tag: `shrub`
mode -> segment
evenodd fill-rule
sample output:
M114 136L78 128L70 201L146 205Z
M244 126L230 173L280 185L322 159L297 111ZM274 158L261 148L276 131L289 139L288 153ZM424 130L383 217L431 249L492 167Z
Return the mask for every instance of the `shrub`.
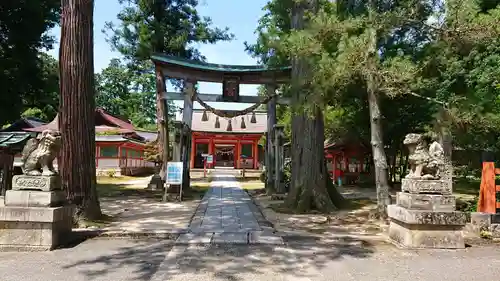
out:
M459 200L457 200L457 205L456 207L457 211L460 211L468 213L475 212L477 211L478 198L476 196L474 199L465 201Z

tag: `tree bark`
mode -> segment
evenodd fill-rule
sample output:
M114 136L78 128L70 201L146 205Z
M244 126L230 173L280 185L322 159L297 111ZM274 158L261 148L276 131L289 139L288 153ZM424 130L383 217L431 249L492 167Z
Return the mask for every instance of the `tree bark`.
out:
M99 219L102 215L96 189L95 140L95 113L94 82L93 43L93 12L94 4L93 0L62 0L61 29L61 39L59 55L60 83L60 93L59 126L62 137L62 146L59 167L63 185L67 193L68 200L77 207L76 214L77 223L84 219L94 220Z
M160 175L164 181L166 180L165 175L166 168L169 158L169 136L168 107L167 102L162 100L162 94L165 90L165 78L158 67L156 70L157 114L158 138L158 149L161 159ZM154 0L154 15L155 27L154 34L155 38L153 48L154 52L159 53L163 53L165 49L164 34L162 30L162 24L165 19L166 2L163 0Z
M380 216L385 217L387 213L387 206L392 203L389 192L388 177L388 168L387 161L382 134L381 114L378 96L374 91L369 89L368 92L368 96L370 119L372 152L374 161L375 170L375 179L377 198L377 209Z
M165 80L161 71L157 66L156 71L156 97L157 117L158 139L158 153L160 157L161 164L159 174L162 179L165 180L165 176L166 166L168 162L169 158L169 146L168 123L167 107L167 103L162 98L162 94L165 90Z
M377 207L378 215L382 218L387 217L387 207L391 202L391 198L389 193L388 176L388 166L383 139L382 124L382 118L378 88L378 82L376 76L378 73L378 42L377 31L375 26L368 27L369 37L366 60L366 78L370 120L371 140L372 152L374 163L375 180L377 197ZM373 26L373 14L375 10L374 0L369 0L368 6L369 10L369 20Z
M329 176L324 156L324 117L321 108L315 105L311 108L312 112L307 112L304 107L306 101L308 90L304 83L302 83L303 77L307 77L307 73L310 68L306 61L299 58L292 58L292 77L293 85L292 108L293 112L292 123L292 140L291 144L292 158L291 184L289 193L285 201L286 205L291 209L299 213L303 213L313 209L326 213L333 211L345 201L341 195L334 187ZM307 10L315 12L318 6L317 0L309 0L305 1L295 1L292 12L292 28L297 29L303 29L305 24L304 15Z

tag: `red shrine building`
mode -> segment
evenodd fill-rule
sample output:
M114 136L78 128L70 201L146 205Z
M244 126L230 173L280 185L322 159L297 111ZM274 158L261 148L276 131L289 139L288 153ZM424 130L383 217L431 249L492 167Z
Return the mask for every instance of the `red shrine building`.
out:
M260 169L264 160L263 153L263 148L259 144L260 139L267 131L267 113L256 111L249 114L228 119L227 118L219 117L209 111L193 109L192 130L192 136L190 168L204 168L204 154L213 155L213 163L208 165L208 168L222 167L240 169Z
M154 167L154 163L144 160L144 152L147 141L156 140L157 133L142 131L137 129L128 121L110 114L100 107L95 110L95 128L96 134L95 138L96 148L96 160L95 158L96 168L98 173L112 173L118 175L132 175L144 172ZM45 130L59 130L58 121L58 115L49 124L38 124L38 126L27 126L21 129L25 131L40 133ZM19 154L16 163L20 165Z
M353 140L348 141L344 140L345 141L330 142L332 143L327 142L324 147L325 157L327 161L327 168L333 180L336 181L341 176L346 184L355 184L359 179L360 175L370 173L371 151L369 147L357 141Z

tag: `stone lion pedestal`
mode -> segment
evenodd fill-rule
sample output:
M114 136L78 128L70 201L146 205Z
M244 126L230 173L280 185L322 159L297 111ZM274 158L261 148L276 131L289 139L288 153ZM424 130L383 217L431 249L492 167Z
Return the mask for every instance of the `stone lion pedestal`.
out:
M409 148L409 158L410 170L408 175L402 181L402 192L398 192L396 204L388 206L388 215L390 219L389 236L393 243L399 246L407 248L437 248L456 249L465 248L463 232L467 219L465 213L456 211L456 202L452 192L451 172L445 168L445 162L444 151L441 145L435 141L429 145L422 134L407 134L403 143Z
M390 219L389 233L389 237L393 242L399 246L407 248L437 248L456 249L465 248L463 233L463 229L466 223L466 215L462 212L455 211L456 204L455 198L452 194L451 184L443 180L434 180L402 179L402 192L398 192L396 204L388 206L388 215Z
M74 210L72 206L65 205L65 194L61 187L60 177L58 175L48 176L42 176L18 175L13 177L13 185L12 190L7 191L5 197L5 206L0 207L0 250L9 251L38 251L51 250L67 242L71 234L73 221L72 220Z

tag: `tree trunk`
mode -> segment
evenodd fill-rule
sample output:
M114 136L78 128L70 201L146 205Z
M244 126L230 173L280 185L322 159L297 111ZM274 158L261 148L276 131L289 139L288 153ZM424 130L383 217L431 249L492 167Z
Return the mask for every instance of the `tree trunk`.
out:
M293 112L292 123L292 129L291 156L292 160L291 183L290 190L285 202L288 207L299 213L303 213L313 209L326 213L333 211L337 207L332 200L331 196L334 197L335 202L343 202L344 200L340 193L338 193L332 185L328 172L324 156L324 117L320 108L316 106L313 107L312 114L305 111L304 106L307 90L303 83L301 82L306 75L309 67L305 61L300 59L294 58L292 61L292 81L297 84L293 85L292 108ZM317 10L317 0L295 1L292 12L292 28L297 29L303 29L305 24L304 17L305 10L313 11Z
M169 158L169 136L168 107L167 102L161 99L162 94L165 90L165 78L159 69L156 69L156 75L157 109L158 143L158 150L161 160L160 175L164 181L166 168ZM165 17L166 2L163 0L154 0L154 18L155 24L153 50L157 53L163 53L165 48L164 35L162 28Z
M161 71L158 67L156 70L156 97L157 117L158 139L158 153L160 157L160 162L161 164L159 174L162 179L165 180L165 176L166 166L168 162L169 154L169 145L168 125L169 125L167 112L166 103L162 98L162 94L165 90L165 80Z
M62 146L59 167L63 185L67 193L68 200L77 207L76 214L77 222L87 219L91 220L98 219L102 216L96 189L95 140L95 115L94 84L93 41L93 12L94 2L90 0L62 0L60 56L59 60L60 72L60 100L59 126L62 137Z
M382 218L386 216L387 212L387 206L392 203L389 192L388 177L387 178L388 170L387 159L384 147L382 133L381 114L378 96L372 88L373 87L368 86L368 96L370 119L372 151L375 169L375 179L377 198L377 209L379 214ZM369 84L373 84L373 82L368 81Z
M323 149L324 143L324 134L323 130L324 126L322 118L322 113L318 108L316 113L313 118L305 113L296 112L292 119L292 160L291 187L286 202L289 208L295 210L299 213L303 213L313 209L328 213L336 209L329 195L326 184L326 178L329 177L324 160L324 153Z
M367 49L366 66L366 77L370 120L371 138L372 152L374 163L375 180L377 197L377 209L379 217L384 219L387 215L387 207L391 202L391 198L389 193L388 176L388 166L383 139L382 124L382 117L380 105L380 99L378 95L378 82L376 78L378 74L378 48L377 29L373 26L368 28L369 36L369 44ZM368 6L369 8L369 21L373 24L373 14L375 10L374 0L369 0Z

